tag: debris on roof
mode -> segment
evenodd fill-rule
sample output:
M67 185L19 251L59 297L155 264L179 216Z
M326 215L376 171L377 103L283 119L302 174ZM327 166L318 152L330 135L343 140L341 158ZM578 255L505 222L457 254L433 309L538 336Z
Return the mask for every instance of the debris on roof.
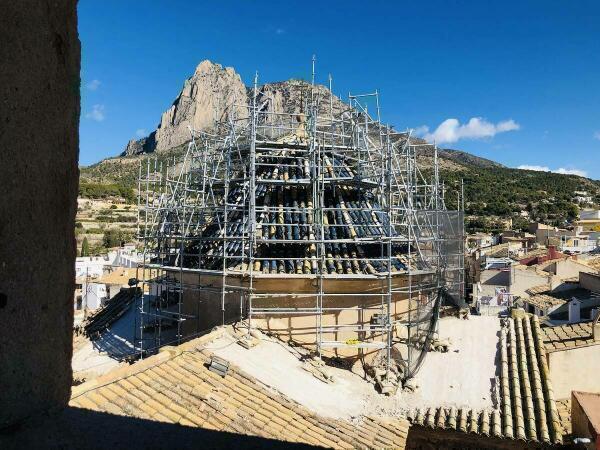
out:
M416 377L405 381L397 395L383 396L377 393L373 379L360 361L350 367L336 365L336 361L329 361L328 365L318 368L308 363L307 356L302 348L288 345L274 338L264 336L260 344L248 350L236 343L236 339L228 333L210 343L210 348L218 356L225 359L264 383L322 416L343 419L374 414L391 416L402 415L410 409L434 406L466 406L483 409L493 406L490 379L494 378L496 371L495 359L501 326L499 318L474 316L469 321L448 316L440 320L439 332L435 342L448 344L448 352L430 352L422 364ZM322 376L317 369L326 369L327 377ZM446 375L440 379L441 371Z

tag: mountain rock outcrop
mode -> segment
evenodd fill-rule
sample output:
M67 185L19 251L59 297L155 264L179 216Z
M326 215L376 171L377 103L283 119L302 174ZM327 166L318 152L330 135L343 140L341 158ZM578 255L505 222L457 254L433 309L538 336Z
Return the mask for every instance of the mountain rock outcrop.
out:
M122 155L129 155L166 150L182 144L190 140L189 126L197 130L209 130L217 120L226 120L234 107L238 115L242 116L246 114L244 106L247 102L247 93L246 88L239 75L230 67L225 68L206 59L198 65L192 77L186 80L182 90L170 108L162 114L160 122L156 130L147 137L129 142Z
M251 102L253 97L253 88L247 88L233 68L224 68L220 65L205 60L198 65L193 76L186 80L181 92L168 110L163 113L157 129L148 136L138 140L130 140L121 156L126 156L165 150L178 146L190 140L190 133L188 127L198 130L206 131L211 129L217 121L227 120L233 111L238 119L246 117L248 113L245 106ZM257 104L263 112L282 113L299 113L305 111L311 93L311 84L300 80L290 80L264 84L257 89ZM312 93L319 98L319 112L326 116L332 108L335 116L349 107L324 86L315 85Z
M305 81L292 79L287 81L268 83L259 87L257 95L257 104L264 112L295 114L307 111L306 107L309 102L311 93L311 85ZM331 93L325 86L319 85L315 85L312 89L312 95L318 98L319 115L327 117L332 108L335 117L349 107L340 99ZM252 98L252 89L249 92L249 102Z

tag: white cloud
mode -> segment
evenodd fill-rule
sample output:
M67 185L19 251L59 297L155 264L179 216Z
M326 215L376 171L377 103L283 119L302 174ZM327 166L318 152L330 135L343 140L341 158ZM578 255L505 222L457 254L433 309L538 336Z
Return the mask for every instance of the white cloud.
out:
M285 29L281 28L277 28L275 31L276 34L280 35L285 33Z
M146 130L141 128L136 130L136 136L141 138L147 136L148 134Z
M429 133L429 127L425 125L423 125L413 129L412 131L415 136L422 137Z
M96 91L101 84L101 81L97 79L95 79L88 82L86 86L88 90L95 91Z
M577 169L572 169L561 168L554 170L555 173L571 175L575 175L583 177L587 177L588 175L586 171Z
M536 171L540 171L549 172L551 171L549 167L548 166L530 165L521 165L517 167L518 169Z
M434 141L437 143L454 143L461 139L475 139L490 138L496 135L496 134L520 129L520 125L511 119L502 121L495 124L491 123L480 117L473 117L466 123L461 125L457 119L451 118L444 121L437 127L433 133L426 132L424 136L425 140ZM423 126L418 128L421 130L427 128Z
M593 136L595 138L593 139L600 140L600 131L596 131Z
M95 104L90 112L86 113L85 118L93 120L99 122L103 121L105 118L105 109L104 105L100 104Z
M576 169L559 168L552 171L548 166L530 165L521 165L516 168L526 170L538 171L551 172L560 174L571 175L575 175L583 177L588 177L587 171Z

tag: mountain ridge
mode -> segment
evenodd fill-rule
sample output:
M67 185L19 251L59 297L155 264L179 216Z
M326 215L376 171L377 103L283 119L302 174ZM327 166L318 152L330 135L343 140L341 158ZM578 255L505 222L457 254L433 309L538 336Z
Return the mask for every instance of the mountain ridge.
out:
M120 155L121 157L165 151L187 143L190 139L188 127L203 131L209 130L216 119L227 120L234 113L238 118L243 114L242 107L231 104L236 103L251 104L254 89L245 85L232 67L225 67L205 59L196 68L193 75L185 80L181 91L172 104L162 115L156 129L147 136L136 140L130 140ZM307 100L303 96L306 89L310 88L310 84L302 80L291 79L266 83L258 87L257 98L257 105L265 104L269 112L293 114L302 112ZM483 167L504 167L499 163L458 150L439 148L438 157L455 163L473 165ZM335 114L350 107L330 91L327 87L317 84L312 88L316 95L323 97L319 108L321 113L325 114L329 113L330 103ZM424 151L424 156L433 156L432 151Z

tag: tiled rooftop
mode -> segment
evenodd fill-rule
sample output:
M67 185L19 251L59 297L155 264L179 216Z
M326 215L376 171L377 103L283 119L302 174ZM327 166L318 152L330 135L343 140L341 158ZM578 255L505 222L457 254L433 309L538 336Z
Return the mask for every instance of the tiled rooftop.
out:
M566 304L574 297L581 299L585 299L590 297L590 293L588 290L578 287L571 289L560 290L552 292L548 285L540 285L527 289L526 292L529 296L529 298L525 299L527 302L541 309L545 310L548 308L556 306L566 308ZM552 310L553 314L558 311Z
M561 305L567 303L567 300L549 295L545 294L537 294L535 295L531 295L526 301L530 304L544 310L551 307Z
M531 296L538 295L549 291L551 286L547 283L540 285L536 286L526 289L526 293L530 295Z
M547 352L558 351L573 348L600 344L600 341L594 341L592 335L592 322L587 322L583 323L572 324L550 327L545 327L541 329L543 342Z
M486 251L487 256L492 257L499 257L504 256L504 257L508 256L509 250L509 245L506 243L502 244L499 244L485 249Z
M119 292L104 305L99 309L93 312L83 323L81 328L87 336L94 338L99 336L99 334L111 325L125 313L129 307L135 300L136 296L142 291L138 288L121 288Z
M529 250L525 256L525 258L529 258L541 256L544 256L548 254L548 249L544 248L539 248L535 249Z
M363 417L353 422L322 417L264 385L259 381L231 365L224 378L206 368L213 355L204 346L218 336L219 331L176 347L168 347L159 354L73 388L71 406L118 415L200 428L335 448L405 448L409 424L404 418Z
M441 407L413 411L408 417L415 424L434 428L440 428L496 437L557 444L562 442L562 428L549 377L541 331L537 317L528 315L521 318L508 319L501 332L500 346L499 405L495 408L487 410L478 410L466 408Z
M571 416L571 400L569 397L568 399L557 400L557 409L559 417L561 429L561 433L565 442L566 442L571 435L572 431Z

